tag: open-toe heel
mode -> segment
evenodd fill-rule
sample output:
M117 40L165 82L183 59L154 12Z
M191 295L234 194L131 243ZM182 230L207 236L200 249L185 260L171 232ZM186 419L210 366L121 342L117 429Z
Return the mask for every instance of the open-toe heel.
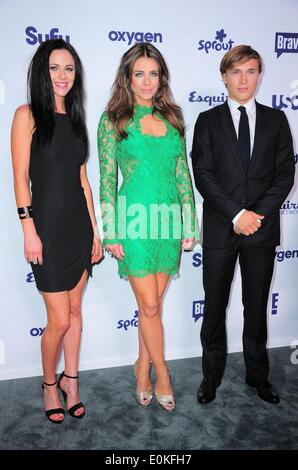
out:
M64 420L65 412L63 408L57 408L53 409L45 410L45 413L47 417L49 420L50 421L55 424L61 424ZM63 414L63 418L59 420L57 420L51 419L51 415L52 416L55 414ZM57 382L56 380L55 382L50 384L45 382L42 383L42 389L44 392L44 386L48 386L49 387L54 386L58 383Z
M69 409L67 409L69 415L74 418L79 419L83 418L85 415L85 407L83 403L82 402L78 402L78 403L74 405ZM58 387L62 393L64 400L67 406L67 401L68 397L67 393L61 388L61 381L63 377L65 377L71 379L77 379L78 381L78 376L71 376L67 375L64 371L60 374L58 381ZM84 412L79 415L74 414L80 408L84 408Z
M153 397L152 389L150 390L144 390L140 391L136 389L136 399L139 404L143 407L146 408L151 404ZM134 372L136 380L137 380L137 371L136 373L137 361L134 365ZM151 362L150 364L150 371L151 369Z
M176 404L175 403L174 394L158 394L155 387L155 393L156 399L161 408L169 412L172 412L175 408ZM169 378L169 380L172 388L171 376L167 367L167 371Z

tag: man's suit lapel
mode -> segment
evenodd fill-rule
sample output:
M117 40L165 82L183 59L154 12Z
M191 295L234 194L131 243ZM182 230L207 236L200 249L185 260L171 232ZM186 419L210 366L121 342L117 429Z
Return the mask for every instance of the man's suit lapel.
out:
M245 175L245 170L243 164L238 141L234 125L228 104L226 101L223 105L218 108L221 124L223 128L224 132L226 138L229 143L234 159L240 170Z
M262 146L265 133L265 123L264 114L262 108L260 104L256 102L256 125L254 139L254 144L250 163L248 171L248 174L252 172L257 161L260 156L260 151Z

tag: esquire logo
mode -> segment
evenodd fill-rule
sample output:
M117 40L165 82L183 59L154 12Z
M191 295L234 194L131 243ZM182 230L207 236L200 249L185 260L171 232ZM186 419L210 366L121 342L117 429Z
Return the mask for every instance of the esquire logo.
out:
M231 49L235 41L231 40L233 39L226 40L227 36L223 28L222 30L216 31L215 38L216 39L210 40L202 40L204 39L199 40L197 50L201 51L205 51L206 54L209 54L209 51L226 51Z
M126 42L130 45L136 42L161 43L163 42L162 33L141 32L139 31L135 32L121 31L117 31L113 30L108 33L108 38L113 42L119 42L121 41Z
M38 33L37 29L33 26L29 26L25 29L26 37L26 42L30 45L35 45L38 41L40 44L44 41L51 39L64 39L68 44L70 41L70 37L69 35L65 35L59 34L59 29L57 28L53 28L48 32L50 33Z
M217 95L200 95L198 91L191 91L189 94L188 101L192 103L205 103L210 107L216 105L221 104L225 102L227 98L227 96L223 91L221 94Z

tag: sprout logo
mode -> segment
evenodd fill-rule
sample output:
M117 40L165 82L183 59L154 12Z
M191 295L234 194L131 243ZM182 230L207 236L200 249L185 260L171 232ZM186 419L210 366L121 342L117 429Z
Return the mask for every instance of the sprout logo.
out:
M129 327L138 327L138 311L137 309L134 313L134 317L130 320L131 319L123 320L119 320L118 323L117 329L122 329L123 327L126 332Z
M218 31L216 31L215 39L211 41L210 40L204 41L206 40L199 40L197 49L200 51L205 51L206 54L209 54L209 50L217 51L221 51L225 50L226 51L231 49L233 44L236 41L234 41L230 39L228 41L224 41L224 40L227 36L223 28Z

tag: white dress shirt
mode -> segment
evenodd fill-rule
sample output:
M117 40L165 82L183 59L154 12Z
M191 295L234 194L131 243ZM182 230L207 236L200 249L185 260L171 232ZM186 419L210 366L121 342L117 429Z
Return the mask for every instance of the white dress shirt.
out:
M250 133L250 142L251 154L253 149L255 132L256 118L256 105L254 97L248 102L244 105L240 104L228 97L227 101L231 114L235 129L237 137L238 137L239 124L240 120L241 113L238 109L239 106L243 106L246 108L246 112L248 117ZM232 220L233 224L235 225L241 215L246 209L242 209Z

